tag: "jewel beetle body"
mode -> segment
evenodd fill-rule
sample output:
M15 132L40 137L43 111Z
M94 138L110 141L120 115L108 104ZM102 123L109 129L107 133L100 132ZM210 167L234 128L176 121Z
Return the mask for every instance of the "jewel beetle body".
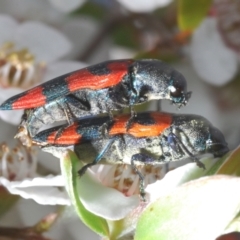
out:
M27 116L23 121L29 129L30 136L34 136L41 126L52 123L56 121L67 120L72 123L74 119L86 116L99 114L134 106L155 99L167 99L180 107L187 104L192 92L187 92L187 84L183 75L162 61L151 59L139 60L126 59L120 60L107 61L60 76L24 92L10 98L0 105L0 110L29 109Z
M216 128L206 119L198 115L174 114L159 112L146 112L142 113L138 113L129 129L127 127L128 120L130 115L122 115L115 117L111 123L108 116L100 117L93 117L79 120L70 126L66 126L59 137L56 138L60 126L42 131L32 138L35 144L42 146L43 150L57 155L61 149L68 147L74 150L82 161L87 164L78 172L83 175L87 168L99 163L118 164L131 164L134 170L138 173L140 178L142 178L136 167L137 165L156 164L162 164L171 161L177 161L189 158L197 163L198 166L204 168L204 166L199 160L199 156L205 153L211 153L216 157L222 156L229 151L227 144L222 133ZM144 194L143 182L143 178L140 190Z

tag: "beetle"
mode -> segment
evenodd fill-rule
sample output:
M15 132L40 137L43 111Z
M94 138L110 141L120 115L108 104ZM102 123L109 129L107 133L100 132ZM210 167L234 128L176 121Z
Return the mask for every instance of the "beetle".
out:
M156 99L167 99L180 107L187 104L192 92L187 92L187 84L183 75L165 63L159 60L151 59L134 60L130 59L117 60L107 61L72 72L58 77L17 95L10 98L0 105L0 110L30 109L27 113L28 117L23 120L29 129L30 136L34 136L42 125L49 124L56 121L67 120L70 124L74 119L90 115L94 115L102 113L109 113L114 110L120 110L126 107L132 107L137 104L139 104Z
M88 168L100 162L114 164L130 164L134 170L139 176L140 180L140 193L144 199L144 178L137 169L137 165L154 164L161 164L171 161L176 161L188 158L196 162L199 167L205 168L198 158L202 154L207 153L211 153L216 157L222 156L229 151L227 144L222 133L203 117L196 115L174 114L159 112L144 112L138 114L134 119L130 129L127 128L128 120L130 116L129 114L122 115L115 117L111 123L108 116L81 119L70 126L66 126L59 137L56 138L60 126L45 130L33 137L34 144L41 146L43 150L56 154L69 145L86 164L79 172L81 177Z

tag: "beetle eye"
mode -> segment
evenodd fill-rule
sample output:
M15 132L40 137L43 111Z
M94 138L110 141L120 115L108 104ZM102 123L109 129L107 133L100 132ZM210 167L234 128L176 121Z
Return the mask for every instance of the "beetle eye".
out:
M148 86L143 86L141 89L140 93L139 94L139 98L140 102L144 102L148 100L148 95L150 91L151 93L152 89Z
M170 90L170 96L174 98L177 98L182 97L183 93L182 88L176 87L171 87Z

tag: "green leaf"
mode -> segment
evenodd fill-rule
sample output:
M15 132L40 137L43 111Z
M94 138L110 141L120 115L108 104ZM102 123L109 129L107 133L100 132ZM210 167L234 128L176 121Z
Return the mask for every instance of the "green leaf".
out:
M2 186L0 186L0 216L1 216L11 208L17 201L20 197L17 195L13 195L9 193L7 189Z
M228 153L216 161L215 165L214 163L212 167L209 168L211 169L208 169L205 175L205 176L216 175L214 174L219 174L218 171L224 163L227 158L229 155L229 153Z
M240 205L240 191L237 190L240 188L240 178L236 177L221 175L217 175L209 177L205 177L197 180L191 181L177 188L170 193L160 198L152 204L150 204L140 217L136 229L135 240L150 240L154 239L163 240L169 239L180 240L190 240L215 239L224 232L224 230L236 215L238 213Z
M112 32L112 37L114 44L126 47L130 49L138 49L139 45L137 40L136 42L136 34L132 25L128 23L127 24L121 23L123 24L119 24Z
M79 198L78 187L78 181L79 175L78 177L77 170L78 172L77 166L79 166L79 162L80 162L76 155L71 151L68 151L66 155L61 159L61 166L62 174L63 174L66 181L66 187L70 198L75 210L82 221L92 230L98 234L104 236L109 236L109 231L107 221L103 218L97 216L85 209Z
M206 16L212 2L212 0L194 0L196 1L190 0L179 0L178 11L178 24L180 29L183 30L194 30L201 22Z
M93 3L94 2L87 1L87 2L71 13L71 15L75 16L86 15L91 17L99 21L99 20L103 20L106 16L106 10L101 5Z
M159 49L161 50L155 50L147 52L138 52L136 56L134 56L134 59L144 59L148 58L153 59L158 59L168 63L175 63L179 61L179 55L177 55L176 51L165 50Z
M233 151L231 153L221 166L216 173L217 174L225 174L229 175L240 176L240 146Z

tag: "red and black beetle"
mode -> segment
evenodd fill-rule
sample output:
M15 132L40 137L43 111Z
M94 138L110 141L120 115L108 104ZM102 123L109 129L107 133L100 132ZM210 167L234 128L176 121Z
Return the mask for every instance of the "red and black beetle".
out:
M229 151L227 144L222 133L203 117L196 115L181 115L158 112L146 112L140 113L134 118L130 128L127 127L130 115L122 115L115 117L111 122L108 116L81 119L70 126L64 126L64 129L57 138L58 132L63 126L60 126L42 131L32 138L34 143L43 147L43 150L57 155L61 149L66 149L68 146L76 152L80 159L87 163L79 172L82 176L87 168L101 162L106 162L112 164L131 164L134 170L138 173L141 180L140 190L144 196L143 185L143 177L137 170L136 165L155 164L161 164L171 161L177 161L188 158L196 162L198 166L204 168L204 165L199 161L198 156L205 153L211 153L216 157L222 156Z
M118 60L108 61L88 67L60 76L24 92L12 97L0 105L0 110L31 109L31 113L28 113L27 124L31 136L35 135L42 125L62 120L68 120L72 123L72 119L90 115L95 115L101 113L108 113L113 110L119 110L126 107L130 107L155 99L167 99L180 107L186 104L192 93L187 91L187 84L183 75L162 61L156 60L137 60L127 59L125 60Z

